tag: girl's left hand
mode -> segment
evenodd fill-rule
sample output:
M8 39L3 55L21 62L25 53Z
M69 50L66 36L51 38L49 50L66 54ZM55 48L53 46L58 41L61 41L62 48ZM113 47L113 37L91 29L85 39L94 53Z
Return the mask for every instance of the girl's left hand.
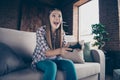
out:
M62 55L67 54L65 53L69 53L67 52L73 50L70 48L65 47L67 48L61 48L60 53Z

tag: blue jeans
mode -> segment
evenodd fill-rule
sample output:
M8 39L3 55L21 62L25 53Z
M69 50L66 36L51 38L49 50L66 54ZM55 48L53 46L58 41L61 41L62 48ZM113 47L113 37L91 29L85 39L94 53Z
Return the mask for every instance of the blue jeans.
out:
M43 80L56 80L56 77L57 69L61 70L65 72L65 80L77 80L76 70L75 70L73 62L71 60L61 59L57 59L53 60L47 60L39 61L36 65L37 69L43 71L44 73Z

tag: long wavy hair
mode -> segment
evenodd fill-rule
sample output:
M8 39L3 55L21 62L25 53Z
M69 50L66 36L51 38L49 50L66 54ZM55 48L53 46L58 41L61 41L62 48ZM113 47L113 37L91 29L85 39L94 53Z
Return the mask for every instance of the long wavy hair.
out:
M62 35L64 34L63 27L63 23L61 23L59 27L56 31L56 35L55 44L55 49L58 48L62 47L62 44L63 40L62 42L63 38ZM53 49L52 41L51 37L52 39L52 29L51 31L52 28L50 22L50 18L47 25L45 26L47 26L46 29L47 34L46 32L46 37L48 44L51 49ZM61 10L55 8L55 9L50 10L50 13L49 11L48 18L49 16L50 15L52 11L57 10L61 12L62 14ZM61 16L62 16L62 15L61 14Z

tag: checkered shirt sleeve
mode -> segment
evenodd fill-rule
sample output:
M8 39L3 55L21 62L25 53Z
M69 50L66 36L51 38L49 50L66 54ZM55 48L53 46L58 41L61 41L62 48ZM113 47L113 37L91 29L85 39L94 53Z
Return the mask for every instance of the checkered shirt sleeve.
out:
M46 32L44 28L46 27L43 27L45 26L41 27L36 31L36 47L33 54L33 58L31 59L33 59L32 63L32 67L35 67L35 64L39 61L44 60L48 57L45 56L45 51L50 50L50 49L45 38L45 36Z

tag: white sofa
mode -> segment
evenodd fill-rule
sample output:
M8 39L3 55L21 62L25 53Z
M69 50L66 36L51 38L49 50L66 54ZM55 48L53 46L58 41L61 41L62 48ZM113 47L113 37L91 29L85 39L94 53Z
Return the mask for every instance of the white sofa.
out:
M33 32L28 32L16 30L4 28L0 28L0 42L4 43L11 47L17 54L18 56L19 54L20 58L21 56L24 61L30 63L27 65L30 65L31 61L31 57L33 52L36 45L36 34ZM93 57L94 61L92 62L85 62L85 64L74 64L77 72L78 80L105 80L105 60L104 53L100 50L91 50L91 53ZM41 80L41 78L43 75L43 73L42 72L38 72L31 69L30 66L29 66L24 69L16 71L0 76L0 80ZM64 76L63 72L62 72L58 70L58 71L57 75L56 80L64 80Z

